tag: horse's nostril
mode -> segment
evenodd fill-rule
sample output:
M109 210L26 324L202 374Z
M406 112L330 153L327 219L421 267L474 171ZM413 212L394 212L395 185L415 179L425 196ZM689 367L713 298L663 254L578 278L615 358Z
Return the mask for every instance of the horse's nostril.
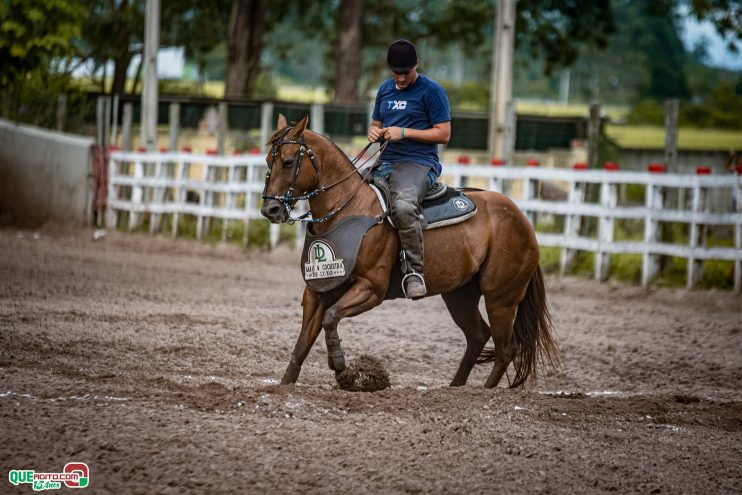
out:
M267 211L269 215L274 217L278 215L280 212L280 205L270 205Z

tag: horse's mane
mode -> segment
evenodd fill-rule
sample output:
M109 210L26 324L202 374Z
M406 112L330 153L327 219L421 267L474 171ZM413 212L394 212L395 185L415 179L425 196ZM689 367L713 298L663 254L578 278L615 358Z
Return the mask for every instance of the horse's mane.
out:
M313 131L306 129L304 132L309 132L315 135L322 140L325 141L343 158L347 165L354 169L358 170L350 159L341 148L328 137L323 134ZM287 130L293 126L289 126L277 130L270 138L267 143L270 145L274 144L276 140L283 136Z

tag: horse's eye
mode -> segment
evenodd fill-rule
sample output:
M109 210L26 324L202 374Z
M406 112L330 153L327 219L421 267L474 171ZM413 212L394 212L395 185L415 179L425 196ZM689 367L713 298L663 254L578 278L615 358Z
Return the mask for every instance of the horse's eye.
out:
M283 160L283 163L284 167L288 168L292 166L294 162L294 160L292 157L291 159L287 159Z

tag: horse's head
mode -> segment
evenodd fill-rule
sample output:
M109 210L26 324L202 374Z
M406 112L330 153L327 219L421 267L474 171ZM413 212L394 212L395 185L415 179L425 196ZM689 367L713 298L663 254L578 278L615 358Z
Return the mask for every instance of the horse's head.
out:
M311 149L305 139L305 131L308 120L307 115L295 126L289 127L284 116L279 114L277 130L268 143L271 147L266 159L269 168L263 193L263 203L260 213L273 223L281 223L287 221L289 217L289 209L300 197L304 193L318 187L319 173L317 161Z

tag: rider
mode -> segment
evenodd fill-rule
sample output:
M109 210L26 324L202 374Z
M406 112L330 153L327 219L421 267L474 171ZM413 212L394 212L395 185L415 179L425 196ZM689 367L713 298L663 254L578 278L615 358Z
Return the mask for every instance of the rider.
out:
M417 299L423 297L427 291L423 277L422 198L441 173L441 167L438 156L438 144L447 144L450 138L450 108L447 94L439 83L417 72L419 62L415 47L410 41L402 39L394 42L388 50L387 61L392 77L381 84L376 97L371 126L368 131L368 138L372 143L382 138L390 141L380 157L380 166L374 170L374 180L386 180L390 191L391 216L398 230L402 249L403 288L407 298Z

